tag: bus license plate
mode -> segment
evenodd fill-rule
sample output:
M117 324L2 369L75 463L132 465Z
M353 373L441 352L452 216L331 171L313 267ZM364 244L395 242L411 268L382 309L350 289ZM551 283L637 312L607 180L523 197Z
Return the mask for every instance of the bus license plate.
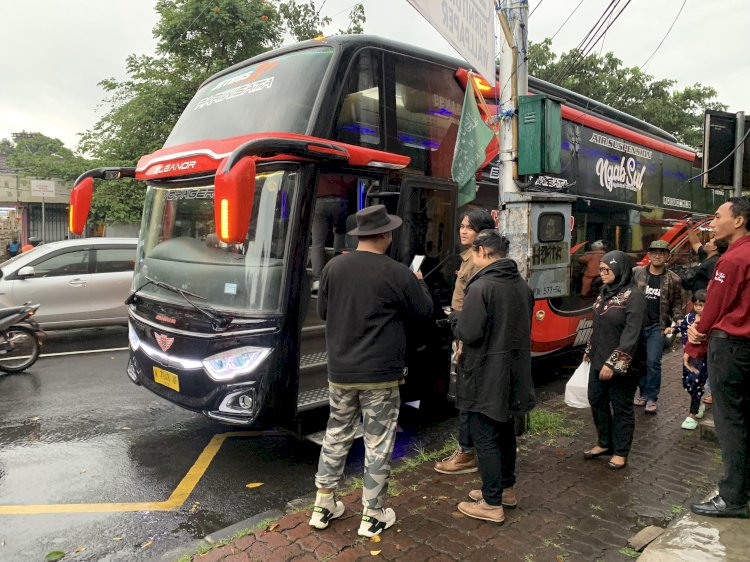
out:
M181 391L180 390L179 381L178 375L174 373L161 369L157 367L153 367L154 381L159 384L163 385L177 392Z

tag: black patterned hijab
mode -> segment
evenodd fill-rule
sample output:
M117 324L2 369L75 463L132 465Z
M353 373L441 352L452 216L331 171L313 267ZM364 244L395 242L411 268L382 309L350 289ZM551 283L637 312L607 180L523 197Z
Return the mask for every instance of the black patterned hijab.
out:
M615 278L611 284L603 284L601 291L602 298L606 300L614 296L626 287L631 284L632 278L632 267L630 258L624 252L615 250L607 253L601 258L601 263L603 263L613 271Z

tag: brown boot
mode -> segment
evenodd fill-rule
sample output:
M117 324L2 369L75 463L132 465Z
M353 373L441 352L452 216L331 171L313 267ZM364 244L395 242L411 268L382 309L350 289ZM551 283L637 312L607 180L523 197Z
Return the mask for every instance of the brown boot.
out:
M497 524L502 525L505 519L503 508L502 506L491 506L485 503L483 499L475 502L460 502L458 505L458 510L462 513L470 517L491 522Z
M502 493L502 506L511 509L516 507L518 502L513 488L505 488ZM471 490L469 493L469 497L474 501L482 500L483 496L481 490Z
M434 470L443 474L460 474L478 472L478 465L475 453L464 453L458 448L452 455L440 461L435 463Z

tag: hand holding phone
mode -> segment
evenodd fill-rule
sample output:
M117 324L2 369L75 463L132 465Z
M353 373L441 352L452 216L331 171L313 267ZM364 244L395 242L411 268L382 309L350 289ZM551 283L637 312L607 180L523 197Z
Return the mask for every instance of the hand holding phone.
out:
M415 273L421 269L421 266L426 256L422 255L415 255L409 267L411 271Z

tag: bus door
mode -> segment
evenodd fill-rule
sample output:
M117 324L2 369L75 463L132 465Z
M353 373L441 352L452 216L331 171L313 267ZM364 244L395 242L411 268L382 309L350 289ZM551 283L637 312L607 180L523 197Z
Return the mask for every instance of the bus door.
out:
M435 322L446 318L442 308L451 303L458 254L456 244L456 185L446 181L427 180L421 177L407 177L402 184L398 205L398 214L403 220L403 225L394 232L394 240L390 251L393 258L408 266L415 255L424 255L421 272L433 298L434 320L427 326L407 330L410 337L408 362L409 374L404 392L406 398L418 394L422 402L445 397L448 389L450 357L450 329L446 322Z

